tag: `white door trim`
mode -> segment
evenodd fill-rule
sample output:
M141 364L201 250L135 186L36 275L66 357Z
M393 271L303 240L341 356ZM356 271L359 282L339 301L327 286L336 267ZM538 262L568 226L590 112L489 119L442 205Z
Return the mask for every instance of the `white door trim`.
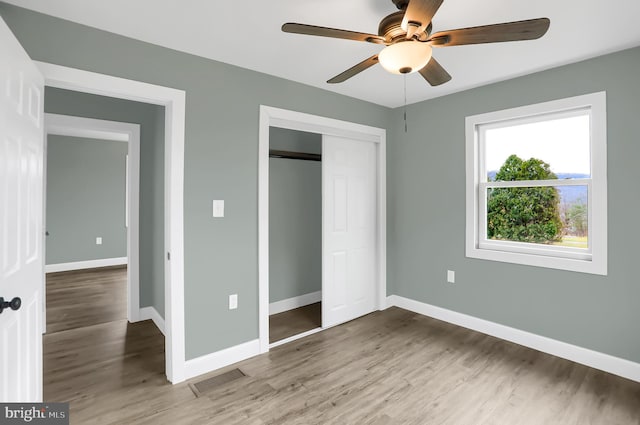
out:
M99 140L123 142L128 144L128 156L126 177L127 181L126 220L128 224L127 229L127 303L128 301L127 316L129 322L137 322L140 316L139 291L139 185L140 163L140 125L136 124L56 114L45 113L45 129L46 135L53 135L88 138ZM45 175L44 184L46 197L47 180ZM45 138L45 144L48 150L48 142ZM49 266L45 266L45 271L49 270ZM46 307L43 312L46 318ZM45 208L45 224L46 222L46 206ZM44 323L46 333L46 319ZM48 160L45 156L45 165ZM46 238L43 246L46 246ZM47 293L45 288L43 294Z
M47 86L160 105L165 106L165 251L170 254L170 261L165 260L165 341L166 373L168 380L175 384L185 380L184 282L184 217L183 207L185 110L186 96L185 91L81 70L42 62L35 62L45 78L45 82Z
M386 130L369 126L288 110L261 105L260 109L258 165L258 231L259 329L260 353L269 352L269 126L349 138L376 143L378 155L377 162L377 230L378 234L377 247L377 305L380 310L385 309L387 304L386 297Z

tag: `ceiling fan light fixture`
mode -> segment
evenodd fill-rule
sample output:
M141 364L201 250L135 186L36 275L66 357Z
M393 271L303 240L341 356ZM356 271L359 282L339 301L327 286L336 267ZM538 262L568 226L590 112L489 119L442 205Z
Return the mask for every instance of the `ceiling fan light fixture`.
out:
M384 69L393 74L404 74L416 72L423 68L430 61L432 54L432 47L428 44L412 40L398 42L388 46L381 51L378 57L380 63Z

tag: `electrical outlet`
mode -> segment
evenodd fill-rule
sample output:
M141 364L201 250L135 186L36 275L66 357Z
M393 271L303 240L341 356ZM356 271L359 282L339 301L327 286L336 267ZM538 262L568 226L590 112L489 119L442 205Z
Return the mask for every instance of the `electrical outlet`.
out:
M102 237L96 237L96 245L102 245Z
M449 270L447 270L447 282L450 283L455 283L455 271Z
M236 294L234 294L229 296L229 308L230 310L237 309L238 307L238 295Z

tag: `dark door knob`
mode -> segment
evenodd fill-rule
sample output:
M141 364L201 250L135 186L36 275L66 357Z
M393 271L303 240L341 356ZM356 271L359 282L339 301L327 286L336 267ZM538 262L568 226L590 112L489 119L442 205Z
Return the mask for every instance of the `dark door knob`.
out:
M18 310L21 306L21 300L19 297L15 297L10 301L5 301L3 297L0 297L0 313L2 313L4 309L8 309L9 308L12 310Z

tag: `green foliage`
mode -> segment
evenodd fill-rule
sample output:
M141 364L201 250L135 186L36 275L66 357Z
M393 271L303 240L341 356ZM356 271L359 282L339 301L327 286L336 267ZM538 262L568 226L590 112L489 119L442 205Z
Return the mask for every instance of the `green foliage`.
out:
M580 236L586 236L587 234L588 212L586 203L579 202L571 205L566 213L567 228L569 233L573 235Z
M523 188L494 188L489 190L487 205L487 235L489 239L496 239L535 243L551 243L561 240L563 226L560 216L558 191L552 187L527 187ZM495 176L496 181L546 180L557 179L556 175L550 170L549 164L534 158L525 161L512 154L506 161Z

